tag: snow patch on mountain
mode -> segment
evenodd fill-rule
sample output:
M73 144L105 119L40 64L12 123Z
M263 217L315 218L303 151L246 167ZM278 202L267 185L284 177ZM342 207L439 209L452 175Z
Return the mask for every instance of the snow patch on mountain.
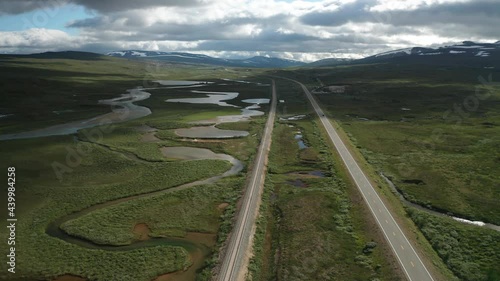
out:
M443 53L439 52L435 52L433 53L421 53L418 55L426 55L424 56L433 55L439 55Z
M162 54L164 55L152 56L155 57L177 57L181 58L196 59L202 59L198 57L196 57L183 55L171 54Z
M146 51L137 50L123 50L106 53L110 56L139 59L143 58L147 58L175 63L198 64L203 64L224 66L233 67L252 67L265 68L299 66L304 65L305 63L288 59L284 59L266 56L258 56L246 59L229 59L212 57L201 54L177 52Z
M473 46L467 45L466 46L460 45L451 46L454 48L469 49L474 49L481 48L484 46L472 45Z
M405 48L407 49L402 49L391 51L386 52L375 55L375 57L385 56L387 55L403 53L403 52L409 55L410 55L413 48Z
M474 56L483 57L488 57L490 54L488 52L484 51L480 51Z
M142 52L132 51L132 56L146 57L147 56L146 53Z
M121 56L125 56L126 54L126 52L118 51L114 51L116 52L110 52L105 55L111 56L115 56L117 55Z

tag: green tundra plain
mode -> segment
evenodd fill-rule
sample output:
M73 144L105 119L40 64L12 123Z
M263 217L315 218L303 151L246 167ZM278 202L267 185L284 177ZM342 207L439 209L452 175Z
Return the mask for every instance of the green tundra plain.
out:
M16 166L17 184L17 244L22 245L17 258L17 280L54 280L58 278L82 278L86 280L152 280L165 274L184 270L194 263L188 252L199 246L209 255L201 258L199 278L208 279L220 245L229 231L237 200L243 187L245 172L213 183L170 192L171 188L222 174L232 166L228 162L220 160L195 160L189 161L168 159L159 151L163 147L185 146L207 148L217 153L226 153L234 156L247 165L255 151L255 144L262 125L261 116L243 124L225 124L220 127L239 127L252 133L249 137L211 142L194 142L175 136L174 129L194 126L190 122L240 112L232 108L227 109L208 104L185 105L165 102L168 98L192 97L188 91L177 89L167 90L151 90L151 98L136 104L152 109L151 115L133 121L80 130L76 135L2 141L2 167ZM93 60L8 58L2 58L2 86L8 94L2 96L2 104L11 104L17 114L2 124L1 134L14 133L93 117L110 111L109 106L96 105L98 100L116 97L137 86L148 87L159 86L151 80L208 79L231 86L211 86L210 91L227 90L238 91L242 98L269 97L269 87L251 87L245 84L226 82L218 78L236 78L242 75L239 70L214 69L206 67L165 66L103 57ZM51 225L62 218L83 211L83 214L58 226L70 240L50 234ZM152 141L144 141L144 125L156 129ZM2 228L2 238L8 233ZM101 206L93 211L92 206ZM62 108L64 112L54 113Z
M351 148L372 173L372 178L387 194L389 198L393 196L384 179L380 177L380 172L390 179L405 199L429 209L457 217L500 225L500 175L498 171L500 148L500 88L493 78L498 76L498 70L456 67L442 67L414 64L388 64L340 66L336 67L298 70L281 74L303 81L310 88L321 92L316 97L330 117L345 134L345 139L350 142ZM437 217L405 205L402 214L412 219L440 259L435 264L443 262L455 277L445 274L445 279L458 278L462 280L499 280L500 248L500 233L494 230L463 224L446 217ZM327 86L345 87L343 92L328 93Z
M250 117L249 121L217 124L218 129L247 131L249 136L229 139L189 139L178 136L175 129L195 127L194 122L238 113L246 104L240 99L269 98L272 89L255 83L270 84L271 75L276 81L279 103L262 202L259 213L247 280L388 280L406 280L397 262L300 88L295 84L277 77L288 77L301 81L311 90L331 120L340 131L392 210L431 265L436 280L500 281L500 232L488 228L460 223L448 216L436 216L425 209L470 220L500 225L500 86L490 81L500 73L495 69L463 68L408 64L380 64L272 70L185 65L113 58L95 55L90 57L49 59L9 56L0 56L1 114L15 114L0 120L0 135L22 132L94 117L110 112L110 106L99 105L98 100L118 97L129 89L143 87L152 96L134 104L149 108L152 114L132 121L79 130L76 134L0 141L1 169L16 167L17 273L14 279L3 270L0 274L2 280L133 280L211 280L231 229L264 126L267 115ZM239 92L238 98L227 102L237 107L224 107L213 104L167 103L165 99L198 97L188 89L163 87L155 80L183 80L212 82L203 87L204 91ZM189 183L219 176L233 166L227 161L211 159L184 160L166 158L161 149L166 147L194 147L232 156L243 164L241 172L201 185L179 188ZM391 180L405 199L423 208L414 208L400 200L380 174ZM328 86L342 87L343 91L331 91ZM8 237L8 232L3 227L0 237ZM261 110L267 112L268 104L261 104ZM0 214L4 221L8 214L3 210ZM287 118L304 115L296 121ZM227 79L255 82L243 83Z

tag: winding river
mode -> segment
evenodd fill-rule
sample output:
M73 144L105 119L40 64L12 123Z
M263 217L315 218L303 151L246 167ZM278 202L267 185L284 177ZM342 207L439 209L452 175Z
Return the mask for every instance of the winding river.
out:
M48 225L46 229L48 235L85 248L115 251L125 251L138 248L162 245L181 246L189 252L192 264L187 270L171 273L158 277L157 281L172 280L195 280L197 270L203 267L205 259L211 254L211 248L215 242L215 234L188 233L185 238L170 237L160 238L150 238L146 240L138 240L128 245L118 246L96 244L92 241L69 235L60 228L62 224L98 210L136 199L166 194L196 186L214 183L223 178L235 175L241 172L244 166L238 159L226 154L218 154L208 149L189 147L164 147L160 149L165 158L183 161L211 159L228 161L232 164L231 168L222 174L171 188L122 198L98 204L68 215L59 218ZM98 104L109 105L113 111L87 120L76 121L35 130L17 133L0 135L0 140L6 140L21 139L73 134L79 130L107 124L120 123L146 116L151 114L151 110L143 106L139 106L133 103L147 99L151 96L144 88L128 89L127 93L112 99L100 100ZM262 111L254 110L259 108L260 103L269 103L269 99L259 99L257 100L243 100L252 105L241 109L241 115L219 116L212 120L204 120L199 122L223 123L247 120L252 116L264 115ZM232 106L223 101L236 98L239 93L227 92L211 92L193 91L207 96L199 99L185 99L171 100L170 102L205 103L216 100L215 104L222 106ZM213 125L212 127L197 127L191 128L208 128L214 132L214 135L195 129L193 138L214 137L235 137L248 135L247 131L220 130ZM212 82L188 81L156 81L164 86L174 86L169 88L185 88L205 86ZM137 157L132 153L119 151L104 144L94 143L135 161L146 161ZM144 132L150 135L154 130L149 129ZM76 141L84 141L77 138Z
M56 220L49 224L46 230L48 235L85 248L94 249L100 249L114 251L124 251L144 247L151 247L161 245L176 246L180 246L184 248L188 251L193 264L187 270L166 274L175 276L175 280L195 280L196 271L204 266L204 261L211 253L211 243L205 241L210 241L212 234L189 233L185 238L168 237L162 238L153 238L143 241L136 241L128 245L120 246L100 245L88 240L72 236L63 231L60 226L68 221L76 219L89 213L95 211L125 202L141 198L166 194L200 185L210 184L214 183L223 178L235 175L242 171L244 166L242 162L227 154L217 154L208 149L188 147L164 147L160 150L166 158L182 160L198 160L207 159L224 160L229 162L233 165L229 170L219 175L164 190L126 197L91 206L78 212L67 215ZM113 150L112 151L116 153L122 153ZM195 242L195 241L206 240L201 242Z
M103 125L124 122L146 116L151 114L151 110L147 107L135 105L134 102L135 102L147 99L150 97L150 93L144 91L140 88L127 90L127 94L122 94L120 97L111 99L100 100L98 104L109 105L113 111L87 120L75 121L67 123L34 130L25 132L0 135L0 140L24 139L60 135L75 134L78 130Z
M443 217L449 217L456 221L466 224L470 225L474 225L480 227L485 227L493 230L500 231L500 226L494 224L486 223L479 221L473 221L458 217L452 216L443 212L440 212L436 210L430 209L421 205L412 202L407 200L400 192L395 184L386 176L381 172L380 175L387 183L391 189L394 194L399 198L402 203L406 205L431 214Z

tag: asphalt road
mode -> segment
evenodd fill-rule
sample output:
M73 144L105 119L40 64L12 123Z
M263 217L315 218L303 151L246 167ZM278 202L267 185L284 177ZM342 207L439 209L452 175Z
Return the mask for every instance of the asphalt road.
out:
M263 189L267 165L268 155L270 148L275 117L277 99L276 94L276 89L274 79L272 82L272 96L270 109L264 131L256 157L250 180L244 195L241 208L238 214L235 226L231 235L217 278L220 281L237 281L243 269L244 271L242 262L249 250L250 244L250 237L256 218L256 214L261 198L261 194Z
M340 155L351 176L354 180L362 195L394 253L408 279L412 281L432 281L434 280L414 249L373 187L347 148L314 98L307 88L301 83L295 80L287 79L299 84L303 89L308 98Z

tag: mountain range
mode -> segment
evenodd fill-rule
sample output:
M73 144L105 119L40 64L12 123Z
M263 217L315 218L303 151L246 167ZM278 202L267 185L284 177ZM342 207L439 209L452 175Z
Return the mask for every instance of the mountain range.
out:
M298 66L302 66L307 64L303 62L292 60L273 57L257 56L246 59L231 59L217 58L200 54L177 52L143 51L137 50L124 50L122 51L116 51L107 53L108 56L119 57L132 59L149 59L165 61L176 63L193 64L204 64L229 67L241 67L264 68L282 68Z
M400 63L419 63L426 64L449 65L457 65L475 67L491 67L500 66L500 41L493 43L477 43L469 41L465 41L459 44L452 45L435 48L430 48L416 47L397 50L382 53L354 61L352 63L379 63L383 62Z
M477 43L470 41L466 41L457 44L435 48L415 47L391 51L378 54L357 60L337 58L330 58L324 59L310 63L306 63L298 61L273 57L256 56L248 59L231 59L217 58L205 55L180 52L171 52L128 50L110 52L105 55L133 59L146 59L166 61L174 63L216 65L216 66L235 67L272 68L301 67L324 67L342 64L391 63L414 63L444 65L455 65L475 67L491 67L500 66L500 41L493 43Z
M170 63L201 65L210 65L226 67L269 68L308 67L325 67L337 65L383 63L404 64L404 63L427 64L445 66L460 66L498 69L500 65L500 41L493 43L480 43L465 41L457 44L435 48L415 47L390 51L359 59L328 58L309 63L298 61L273 57L257 56L246 59L232 59L218 58L205 55L182 52L171 52L128 50L109 52L106 56L130 59L137 59L158 60ZM102 54L77 51L65 51L63 52L49 52L27 55L0 55L0 57L25 57L53 59L97 60L103 58Z

